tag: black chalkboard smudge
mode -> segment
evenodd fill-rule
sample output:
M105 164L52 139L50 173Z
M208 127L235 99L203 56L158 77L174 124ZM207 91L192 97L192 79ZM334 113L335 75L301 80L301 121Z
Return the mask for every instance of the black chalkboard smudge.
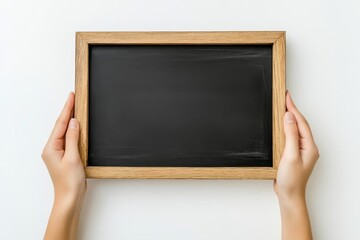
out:
M89 94L89 166L182 166L201 167L272 166L272 51L270 45L200 45L196 46L174 45L92 45L90 49Z

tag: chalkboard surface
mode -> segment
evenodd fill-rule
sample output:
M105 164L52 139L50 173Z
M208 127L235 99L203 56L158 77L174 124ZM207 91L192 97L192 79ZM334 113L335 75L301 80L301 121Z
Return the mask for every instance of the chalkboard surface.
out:
M89 45L89 131L88 166L113 166L206 167L272 167L272 45Z

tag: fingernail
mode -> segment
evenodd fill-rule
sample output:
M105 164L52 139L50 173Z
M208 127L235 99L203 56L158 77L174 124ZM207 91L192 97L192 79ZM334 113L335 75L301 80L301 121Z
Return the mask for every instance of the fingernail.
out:
M293 113L292 113L288 111L288 112L285 113L285 120L287 124L292 124L296 121L295 120Z
M69 126L69 128L77 128L77 120L74 118L73 117L70 121Z

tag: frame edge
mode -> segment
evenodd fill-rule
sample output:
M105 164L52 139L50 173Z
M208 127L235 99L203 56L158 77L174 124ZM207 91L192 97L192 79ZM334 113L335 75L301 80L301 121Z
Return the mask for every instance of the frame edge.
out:
M256 179L271 180L276 178L276 169L264 167L254 168L240 168L230 167L212 168L190 167L86 167L86 174L88 178L92 178L101 179L105 178L122 179Z
M76 35L76 42L75 71L75 106L74 117L78 120L80 128L79 145L79 151L82 162L85 169L87 167L88 153L88 92L89 88L88 75L88 43L83 39L82 34L77 32Z
M285 112L286 107L285 102L286 78L285 70L286 58L286 32L283 33L276 41L273 45L273 167L277 170L281 159L285 144L285 138L283 126L283 119Z

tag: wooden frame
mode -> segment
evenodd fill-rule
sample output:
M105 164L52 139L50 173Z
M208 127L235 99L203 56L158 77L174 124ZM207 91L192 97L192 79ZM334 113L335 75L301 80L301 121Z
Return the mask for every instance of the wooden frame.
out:
M80 122L80 140L79 144L80 154L88 178L117 178L182 179L275 179L279 163L284 147L283 118L285 110L285 32L279 31L253 32L237 32L232 32L76 32L76 83L75 118ZM88 153L88 112L89 50L89 45L94 45L97 44L159 44L163 45L180 44L189 45L222 44L241 45L267 44L272 45L273 55L273 90L272 102L273 108L273 167L92 167L87 165Z

